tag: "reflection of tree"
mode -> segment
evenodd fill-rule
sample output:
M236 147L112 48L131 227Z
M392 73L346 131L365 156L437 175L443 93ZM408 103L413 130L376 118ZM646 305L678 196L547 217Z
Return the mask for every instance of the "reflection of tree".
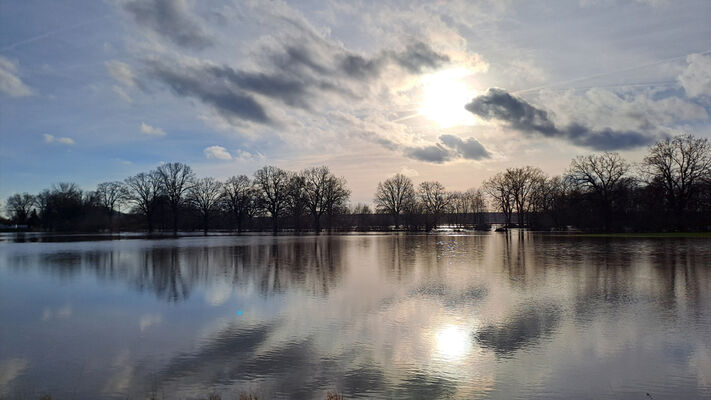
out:
M193 282L184 277L181 266L181 258L178 253L178 249L174 247L166 248L154 248L144 253L143 262L135 278L134 282L140 290L152 290L160 298L172 302L180 301L188 298Z
M184 247L176 246L164 246L158 241L155 248L98 246L89 250L77 250L51 253L15 255L8 259L11 266L27 268L37 266L44 272L62 279L75 279L82 274L91 274L101 281L126 282L139 291L153 292L158 298L171 302L187 300L197 284L209 288L226 282L240 288L254 287L264 296L281 293L292 289L303 290L313 295L324 296L337 284L344 267L343 239L328 237L306 237L295 239L277 239L237 245Z

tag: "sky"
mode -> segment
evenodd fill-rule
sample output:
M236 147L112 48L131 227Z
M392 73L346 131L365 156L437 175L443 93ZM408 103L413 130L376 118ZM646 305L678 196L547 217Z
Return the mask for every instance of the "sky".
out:
M125 178L174 160L191 165L198 175L223 179L236 174L250 175L264 164L294 170L324 164L348 180L353 202L371 202L377 183L398 172L409 176L416 182L439 179L450 191L472 188L502 169L534 164L550 175L562 174L574 156L615 150L634 163L641 160L651 142L683 132L711 139L711 2L659 0L471 1L270 1L186 0L20 1L0 0L0 198L18 192L36 193L56 182L72 181L90 191L100 182Z

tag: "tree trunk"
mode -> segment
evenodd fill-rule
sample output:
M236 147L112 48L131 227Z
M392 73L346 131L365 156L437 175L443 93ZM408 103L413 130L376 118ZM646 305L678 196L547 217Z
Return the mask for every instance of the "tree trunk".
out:
M321 230L320 223L320 217L322 217L318 214L315 214L314 217L314 226L315 232L318 236L319 235Z
M173 234L176 235L177 235L178 227L178 207L174 205L172 210L173 212Z

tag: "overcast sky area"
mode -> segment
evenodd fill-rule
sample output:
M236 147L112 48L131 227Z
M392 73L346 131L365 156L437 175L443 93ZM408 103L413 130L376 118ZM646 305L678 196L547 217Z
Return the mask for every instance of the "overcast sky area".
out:
M34 193L57 182L72 181L91 191L101 181L118 180L174 160L190 164L199 176L227 177L252 172L269 164L292 170L324 164L348 180L353 202L370 202L378 182L399 171L416 181L438 180L451 190L466 190L506 167L535 165L552 175L563 173L573 156L606 150L618 151L631 161L640 161L648 145L661 137L685 132L711 139L711 1L640 0L383 2L379 1L193 1L189 0L71 1L0 0L0 197L23 191Z

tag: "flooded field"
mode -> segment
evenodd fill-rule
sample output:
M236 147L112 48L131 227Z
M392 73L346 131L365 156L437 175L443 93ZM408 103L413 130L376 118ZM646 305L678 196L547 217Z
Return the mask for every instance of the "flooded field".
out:
M144 239L17 242L8 239L0 243L0 398L34 398L50 393L53 399L202 398L213 392L230 399L243 392L269 398L320 399L332 390L351 398L596 398L658 399L711 397L711 241L707 239L671 239L589 238L494 232L485 234L293 236L227 236Z

